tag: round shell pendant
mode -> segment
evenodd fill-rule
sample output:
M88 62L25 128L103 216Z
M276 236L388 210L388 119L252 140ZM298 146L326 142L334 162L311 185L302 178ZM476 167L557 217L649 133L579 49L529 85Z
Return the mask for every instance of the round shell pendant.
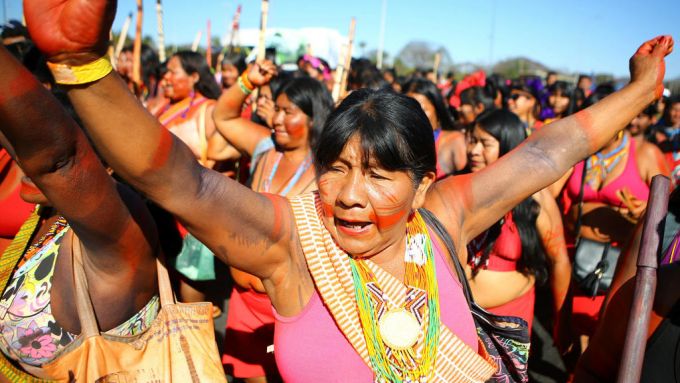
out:
M378 323L379 329L383 342L392 349L397 350L404 350L410 348L416 343L421 330L420 325L416 317L410 312L402 308L390 310L383 314Z

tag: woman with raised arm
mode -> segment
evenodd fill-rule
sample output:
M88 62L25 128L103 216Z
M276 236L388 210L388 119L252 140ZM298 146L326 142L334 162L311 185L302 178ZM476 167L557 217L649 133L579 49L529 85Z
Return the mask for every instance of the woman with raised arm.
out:
M79 245L83 258L82 266L89 281L89 292L99 327L108 334L129 336L143 332L156 317L159 308L156 262L158 243L155 225L141 198L130 189L113 181L96 156L83 132L45 88L4 49L0 46L0 143L17 161L26 175L22 180L21 197L28 202L40 205L2 256L3 265L1 273L10 277L2 281L0 353L22 369L18 371L4 360L0 364L0 381L11 376L28 379L23 370L35 376L53 378L40 368L54 360L77 339L82 327L75 307L73 248Z
M470 175L449 178L433 184L436 165L432 127L415 99L384 91L361 90L351 93L328 118L314 155L319 191L288 199L270 194L259 194L198 165L189 149L160 126L136 101L120 80L101 62L115 9L115 1L66 1L26 0L24 9L30 33L54 65L64 84L75 78L78 85L69 87L69 95L105 158L120 175L176 216L225 263L260 277L277 315L274 351L284 381L378 381L404 380L436 382L461 381L486 381L497 369L480 347L472 317L460 286L453 273L453 259L445 256L443 238L431 232L418 208L427 207L444 226L460 256L465 254L463 246L526 198L556 180L579 160L600 147L660 93L665 57L672 49L671 37L659 37L643 44L631 61L631 83L599 104L534 133L530 139L483 171ZM98 75L78 78L81 73ZM388 331L408 327L409 331Z
M301 78L289 80L273 96L275 103L271 119L272 129L240 117L243 102L256 85L261 91L277 80L274 76L277 70L271 62L266 61L260 64L254 64L250 71L244 73L219 99L214 111L215 123L220 133L235 147L252 158L251 165L252 175L247 184L254 191L291 197L317 189L312 153L326 119L334 105L331 96L322 83L312 78ZM274 328L275 318L263 284L258 277L232 267L231 274L235 283L229 303L223 360L227 372L237 378L243 378L247 382L260 382L275 378L278 374L273 356L266 348L274 342Z
M571 276L571 268L564 239L562 221L557 203L548 191L544 189L521 202L496 223L470 243L468 247L468 270L472 277L470 283L476 302L494 314L518 316L526 320L531 331L534 314L535 283L543 284L549 278L554 300L554 312L559 314L567 293ZM515 114L506 110L491 110L483 113L477 118L473 129L468 132L468 154L470 171L476 173L491 165L523 142L527 136L523 123Z

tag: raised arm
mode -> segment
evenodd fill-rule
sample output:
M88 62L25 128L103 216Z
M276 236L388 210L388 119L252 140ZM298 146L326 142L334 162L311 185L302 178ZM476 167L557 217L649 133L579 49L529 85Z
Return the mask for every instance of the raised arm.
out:
M157 290L155 267L157 238L153 222L141 199L128 189L116 184L99 161L83 133L58 102L5 48L0 47L0 141L12 154L24 172L43 193L58 212L65 217L82 243L86 254L84 265L86 274L92 282L90 293L102 328L109 329L121 323L145 304ZM54 280L53 301L73 301L70 267L57 267ZM70 304L62 305L54 304L52 308L55 316L71 330L78 327L77 315Z
M229 143L242 152L252 156L258 144L271 135L270 129L241 117L241 109L249 93L253 89L267 84L276 73L276 67L270 61L263 61L252 66L249 71L241 75L238 82L222 93L214 109L213 118L218 131L226 138Z
M128 90L116 73L111 71L102 78L78 85L68 86L69 96L101 154L121 177L181 220L191 232L225 262L267 280L290 255L293 241L293 218L285 199L257 194L224 176L200 166L189 148L162 126L144 108ZM69 73L74 67L88 64L105 55L108 33L115 10L115 1L95 0L86 1L76 0L25 0L24 9L28 28L37 46L46 53L50 62L62 64L61 69Z
M660 97L663 89L662 82L665 70L664 57L672 51L673 41L670 36L660 36L643 44L630 60L631 82L622 89L592 106L573 115L548 125L535 133L521 145L485 169L465 178L452 177L436 184L429 196L429 203L459 240L459 248L499 219L504 214L524 199L554 182L572 166L601 147L618 131L624 128L639 112L656 98Z

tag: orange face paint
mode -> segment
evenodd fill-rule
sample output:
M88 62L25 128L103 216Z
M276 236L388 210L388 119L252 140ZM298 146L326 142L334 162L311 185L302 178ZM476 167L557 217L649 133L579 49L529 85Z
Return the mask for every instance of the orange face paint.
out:
M164 128L161 128L160 136L157 147L153 155L151 160L151 164L152 170L160 169L167 161L170 155L173 144L173 136L171 132Z
M374 206L374 210L369 213L369 220L377 225L380 230L384 231L394 226L410 213L410 199L400 199L396 194L389 191L373 191L371 201L376 202L380 201L389 203L389 205L381 206Z

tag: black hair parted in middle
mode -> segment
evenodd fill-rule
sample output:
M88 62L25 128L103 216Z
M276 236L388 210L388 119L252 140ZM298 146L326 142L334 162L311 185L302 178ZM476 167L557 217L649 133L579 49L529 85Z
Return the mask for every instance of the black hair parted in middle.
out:
M428 172L436 172L436 159L434 137L429 120L416 100L388 89L374 90L364 88L353 92L333 111L327 120L314 154L315 166L319 174L327 171L340 155L345 146L352 136L356 135L360 138L363 154L363 166L368 168L372 159L379 166L389 171L407 171L416 186Z

